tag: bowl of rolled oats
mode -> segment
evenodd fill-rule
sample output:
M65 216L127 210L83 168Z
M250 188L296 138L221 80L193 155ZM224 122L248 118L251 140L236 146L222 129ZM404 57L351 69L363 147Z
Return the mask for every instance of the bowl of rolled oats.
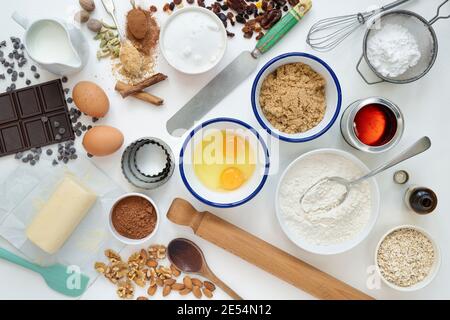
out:
M252 107L256 118L260 124L267 132L283 141L298 143L310 141L318 138L329 130L335 122L341 109L342 97L341 87L338 78L330 66L324 61L317 57L310 54L299 52L291 52L275 57L263 66L255 78L252 89L251 98Z
M439 248L429 233L420 227L409 225L403 225L394 228L387 232L381 239L377 246L375 253L375 262L376 268L381 278L385 284L391 288L404 292L409 292L418 290L423 288L432 282L439 270L441 259Z

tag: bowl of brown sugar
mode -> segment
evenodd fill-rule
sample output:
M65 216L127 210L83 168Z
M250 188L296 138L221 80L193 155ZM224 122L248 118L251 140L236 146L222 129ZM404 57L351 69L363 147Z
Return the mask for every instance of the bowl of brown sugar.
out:
M259 123L267 132L284 141L298 143L314 140L328 131L333 125L339 115L342 101L342 95L340 83L336 75L329 65L319 58L310 54L299 52L291 52L276 57L271 60L260 70L255 79L252 88L251 99L253 111Z
M138 245L150 239L157 232L159 221L159 212L153 200L143 194L135 193L130 193L122 196L117 199L110 212L109 221L110 230L117 239L122 242L129 245Z

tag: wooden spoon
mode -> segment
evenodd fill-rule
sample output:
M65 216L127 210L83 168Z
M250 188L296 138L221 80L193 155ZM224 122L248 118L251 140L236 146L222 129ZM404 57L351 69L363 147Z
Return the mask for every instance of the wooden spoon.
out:
M217 277L210 269L200 248L190 240L181 238L178 238L171 241L168 246L168 258L172 264L185 273L191 273L198 274L214 283L231 297L236 300L242 300L242 298Z
M304 262L238 227L220 218L209 212L199 212L186 200L176 198L167 212L168 219L174 223L180 225L189 226L194 232L198 236L220 247L258 267L320 299L335 300L347 299L352 300L370 300L374 298L362 292Z

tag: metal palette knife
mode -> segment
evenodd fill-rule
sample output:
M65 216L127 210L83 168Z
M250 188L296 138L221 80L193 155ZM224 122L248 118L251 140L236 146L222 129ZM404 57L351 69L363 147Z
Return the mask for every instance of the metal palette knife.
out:
M199 120L240 84L245 79L256 70L258 63L258 58L269 50L284 37L312 7L312 0L300 0L298 4L294 7L263 36L257 43L254 51L244 51L226 67L202 89L167 122L166 126L169 133L174 136L180 137Z

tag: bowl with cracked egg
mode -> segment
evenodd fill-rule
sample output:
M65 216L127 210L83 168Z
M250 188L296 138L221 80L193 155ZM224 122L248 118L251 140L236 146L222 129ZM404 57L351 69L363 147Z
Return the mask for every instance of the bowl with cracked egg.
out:
M230 118L217 118L206 121L194 129L187 137L180 152L180 160L179 167L182 180L191 194L199 200L208 205L221 208L229 208L241 205L249 201L259 193L267 180L270 164L268 148L259 133L249 125L242 121Z
M277 56L264 65L257 75L253 83L251 95L252 108L256 118L261 126L272 135L286 142L299 143L310 141L318 138L328 131L333 125L338 117L342 102L342 92L338 78L330 66L324 61L313 55L300 52L292 52Z

